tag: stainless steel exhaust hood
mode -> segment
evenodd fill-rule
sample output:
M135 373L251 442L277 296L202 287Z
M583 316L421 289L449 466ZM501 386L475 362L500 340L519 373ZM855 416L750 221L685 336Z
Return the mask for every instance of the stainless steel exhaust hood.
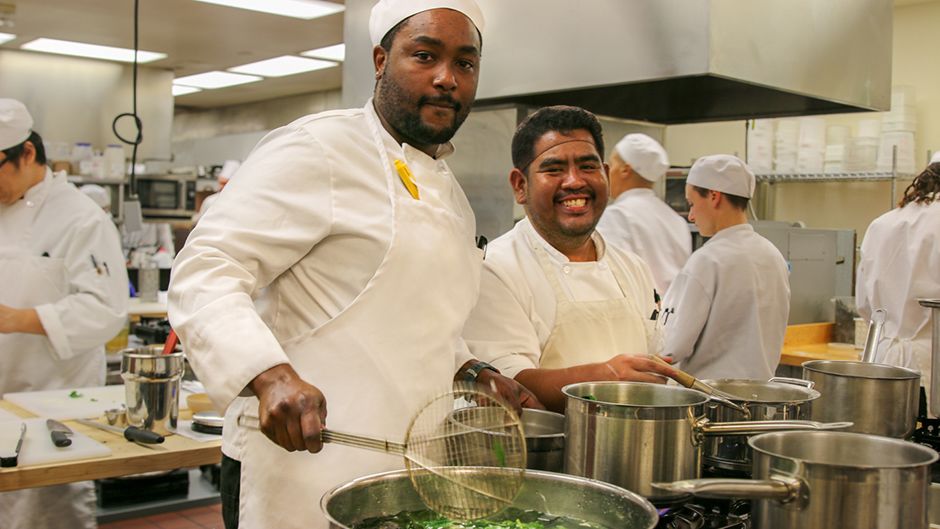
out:
M511 102L540 106L555 104L579 105L602 115L669 124L888 109L890 102L892 26L892 0L478 0L485 14L484 58L476 105ZM361 104L371 93L373 76L366 29L371 0L347 0L346 25L347 61L344 73L344 104Z

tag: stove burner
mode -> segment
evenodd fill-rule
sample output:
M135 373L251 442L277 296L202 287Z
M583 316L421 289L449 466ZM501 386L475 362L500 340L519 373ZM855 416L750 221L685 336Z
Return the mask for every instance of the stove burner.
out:
M749 500L713 500L697 498L688 503L663 510L656 529L751 529L750 515L751 505Z

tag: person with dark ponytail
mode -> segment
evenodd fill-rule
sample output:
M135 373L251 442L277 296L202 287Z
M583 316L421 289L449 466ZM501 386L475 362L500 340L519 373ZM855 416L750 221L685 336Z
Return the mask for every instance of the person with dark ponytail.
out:
M885 309L887 313L883 338L876 351L874 361L913 369L922 373L921 384L926 388L930 388L931 338L931 310L919 305L918 298L940 298L940 153L937 153L924 171L917 176L907 188L897 207L874 220L869 227L862 243L856 283L856 299L859 315L868 320L875 309Z

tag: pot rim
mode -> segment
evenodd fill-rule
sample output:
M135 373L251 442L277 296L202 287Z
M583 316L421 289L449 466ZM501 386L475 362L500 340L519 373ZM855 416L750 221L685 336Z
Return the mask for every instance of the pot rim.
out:
M520 418L523 427L524 437L527 439L548 439L563 438L565 437L564 424L565 416L562 414L548 410L544 410L529 408L523 408ZM537 434L532 435L525 433L525 420L523 416L527 414L532 415L546 415L554 417L561 417L563 427L560 432L553 433Z
M665 385L640 382L612 381L593 381L568 384L560 389L565 397L588 403L623 408L667 409L693 407L706 404L711 401L708 395L699 391L678 386ZM570 393L574 388L585 385L602 386L631 386L656 387L656 391L665 390L699 398L694 402L671 404L642 404L614 402L598 399L590 399Z
M783 387L789 390L800 391L807 393L800 399L783 399L779 400L754 398L750 399L741 398L733 395L728 400L737 403L777 404L782 405L807 403L817 399L821 396L820 392L814 389L778 382L774 382L757 379L729 378L723 378L719 379L710 379L702 380L703 383L710 385L718 389L721 383L730 382L747 382L769 386L776 386Z
M613 484L589 478L553 472L525 469L524 476L530 475L545 478L549 481L566 482L578 484L587 483L596 488L608 493L623 497L628 498L657 520L659 518L658 511L648 499L638 494ZM334 518L327 509L327 504L333 497L342 492L360 486L364 483L373 482L379 483L388 479L399 478L411 480L408 469L395 470L366 475L338 485L327 491L320 499L320 508L328 522L340 526L345 525ZM485 469L489 467L466 467L470 469L478 468Z
M863 362L859 361L835 360L812 360L801 363L803 369L826 375L849 378L857 378L877 380L904 380L921 379L920 373L907 368L887 364ZM852 365L875 366L889 368L898 372L898 375L890 375L886 374L882 375L853 374L833 372L823 368L830 365Z
M894 438L862 433L829 431L823 432L810 432L784 431L782 432L769 432L750 437L747 442L749 447L755 452L777 459L782 459L799 463L829 468L869 470L902 469L908 469L931 465L940 459L940 455L928 447L908 441ZM926 460L918 463L898 464L842 464L814 459L800 458L781 454L756 446L755 443L772 436L791 436L795 434L852 438L869 438L888 445L893 445L908 449L920 450L924 455Z

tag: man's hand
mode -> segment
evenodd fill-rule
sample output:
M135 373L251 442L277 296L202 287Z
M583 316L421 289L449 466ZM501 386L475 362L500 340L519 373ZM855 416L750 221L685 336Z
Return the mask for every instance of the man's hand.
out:
M44 335L45 331L38 316L38 314L33 308L23 309L18 309L0 304L0 334L15 333L26 333Z
M664 364L641 356L630 356L621 354L615 356L603 364L595 364L595 370L598 376L597 380L608 380L642 382L665 384L667 378L674 378L676 374L675 370Z
M248 386L260 400L259 409L260 430L272 441L289 451L306 450L314 454L322 449L321 431L324 427L327 413L325 398L319 389L303 381L289 364L280 364L256 376Z
M541 402L537 399L535 395L521 384L515 380L504 376L490 369L483 369L479 374L477 380L478 384L495 393L501 397L511 406L517 414L521 414L523 408L545 409Z

